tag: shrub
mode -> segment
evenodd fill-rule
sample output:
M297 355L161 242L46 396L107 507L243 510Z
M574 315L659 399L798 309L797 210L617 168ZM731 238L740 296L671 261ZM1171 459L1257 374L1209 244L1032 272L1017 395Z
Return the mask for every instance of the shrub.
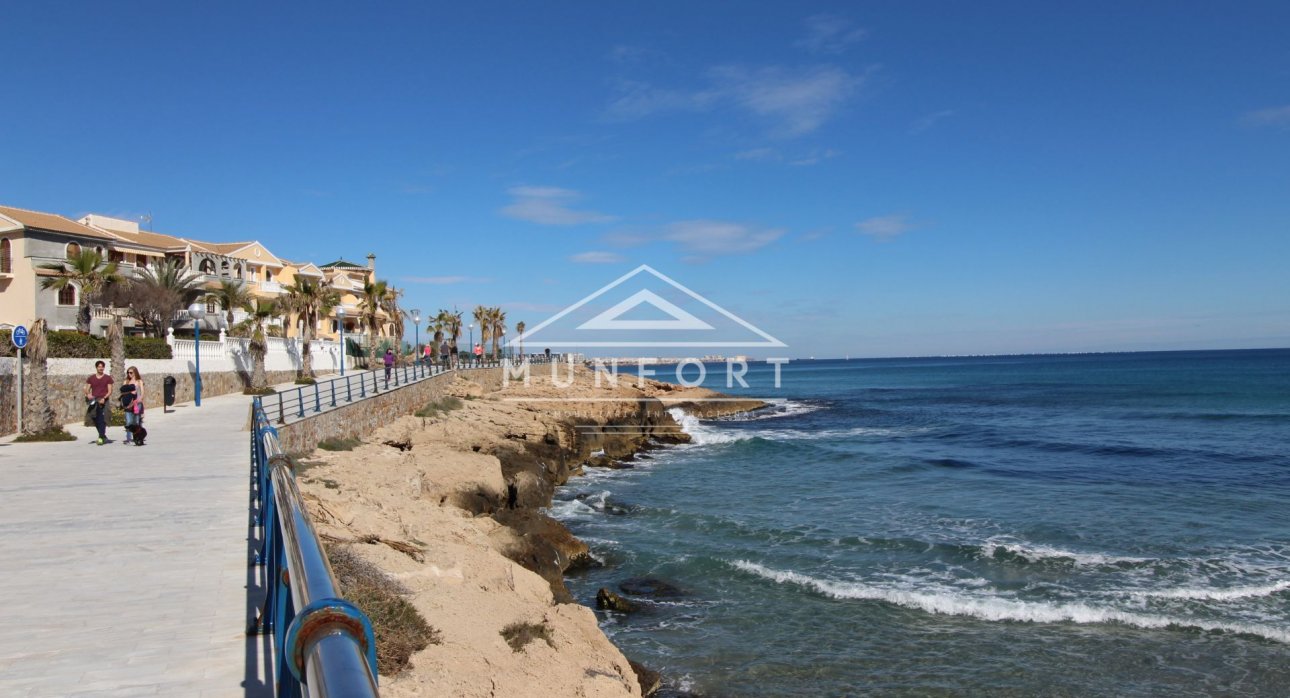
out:
M275 389L271 387L266 387L261 389L247 388L243 390L243 394L246 395L261 396L272 395L276 393Z
M529 643L540 639L545 641L548 645L554 648L550 629L546 625L539 623L524 622L510 624L499 632L514 652L519 652Z
M15 442L46 442L69 441L76 440L76 437L67 432L61 427L55 427L48 430L32 434L23 434L14 439Z
M102 359L111 355L110 343L104 338L81 334L73 331L54 331L48 333L48 355L52 358L75 358ZM125 355L126 359L169 359L173 357L172 349L163 338L125 337L124 341ZM12 355L12 346L9 340L9 333L5 332L3 337L9 350L5 355Z
M413 654L431 644L440 644L439 632L431 627L412 604L406 600L408 590L370 563L359 557L345 547L328 548L328 556L343 596L366 614L372 624L376 641L377 662L380 673L389 676L396 675L408 667Z
M414 414L419 417L436 417L443 413L458 409L462 406L461 400L453 396L450 396L429 402Z
M362 444L362 440L355 438L328 438L319 442L318 447L320 449L330 451L350 451Z
M309 377L303 377L295 379L294 383L298 385L313 385L317 383L316 379Z

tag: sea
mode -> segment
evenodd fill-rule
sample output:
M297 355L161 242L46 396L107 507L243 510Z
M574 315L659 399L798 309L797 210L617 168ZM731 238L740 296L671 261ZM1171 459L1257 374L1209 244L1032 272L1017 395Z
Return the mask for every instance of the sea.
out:
M625 596L642 606L635 614L598 611L603 629L627 656L664 673L665 695L742 696L963 695L1018 696L1290 696L1290 350L1266 350L859 360L796 360L782 367L776 389L773 366L755 362L744 378L750 386L727 388L724 365L709 365L705 385L728 393L763 397L770 409L711 421L672 411L694 442L649 453L627 470L591 469L559 490L550 512L588 544L601 566L569 577L570 590L592 607L598 588L640 590L640 578L665 594Z

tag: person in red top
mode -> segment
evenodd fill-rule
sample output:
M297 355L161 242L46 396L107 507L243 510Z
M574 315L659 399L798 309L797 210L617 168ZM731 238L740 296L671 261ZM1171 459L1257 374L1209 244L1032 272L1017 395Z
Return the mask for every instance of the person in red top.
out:
M106 443L106 431L105 412L114 381L111 375L105 374L105 362L100 360L95 362L95 374L87 378L84 391L86 400L93 412L93 419L98 432L97 444L102 445Z

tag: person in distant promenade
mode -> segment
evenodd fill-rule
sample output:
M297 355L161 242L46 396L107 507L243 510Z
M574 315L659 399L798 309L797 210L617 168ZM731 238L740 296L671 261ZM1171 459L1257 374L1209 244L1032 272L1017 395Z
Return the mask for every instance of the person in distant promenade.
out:
M432 344L428 343L423 346L423 363L428 366L432 366L434 362L434 350Z
M136 367L132 366L127 369L124 383L121 388L122 392L122 407L125 413L125 430L127 435L123 443L127 445L133 441L137 442L142 440L136 438L134 432L142 423L144 408L144 383Z
M106 443L106 430L105 411L111 394L114 381L111 375L105 374L105 362L99 359L95 364L95 373L87 378L84 390L84 395L88 405L93 414L93 421L98 433L97 444L102 445Z
M395 361L395 356L392 348L387 348L383 360L384 364L385 378L386 383L388 384Z
M450 345L446 340L440 345L441 367L446 370L450 368Z
M551 358L551 349L546 347L544 351L545 357L545 361L550 364Z
M482 344L476 343L473 349L474 360L477 367L482 364L483 350Z

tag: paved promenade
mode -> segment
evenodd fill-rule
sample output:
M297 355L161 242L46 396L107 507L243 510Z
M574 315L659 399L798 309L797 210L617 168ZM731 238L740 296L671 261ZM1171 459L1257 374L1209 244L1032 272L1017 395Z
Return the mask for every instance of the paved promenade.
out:
M263 638L247 638L248 607L249 433L244 431L250 399L240 394L205 399L201 407L179 404L168 414L151 407L146 420L150 434L145 448L123 445L121 427L109 427L110 444L96 446L94 428L69 427L77 442L37 444L0 443L0 660L0 696L267 696L264 667L254 648Z

